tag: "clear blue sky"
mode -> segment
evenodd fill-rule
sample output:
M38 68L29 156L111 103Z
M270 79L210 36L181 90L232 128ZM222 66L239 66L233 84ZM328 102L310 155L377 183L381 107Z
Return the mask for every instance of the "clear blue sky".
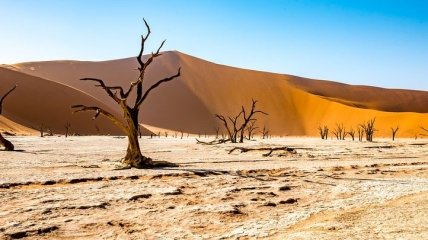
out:
M141 20L144 16L151 25L153 34L148 49L154 49L162 39L168 39L164 50L176 50L208 60L223 64L245 68L331 80L354 84L374 85L385 87L419 89L428 90L428 1L422 0L280 0L147 0L0 0L0 63L11 63L27 61L70 59L77 60L103 60L135 56L139 48L139 35L145 30Z

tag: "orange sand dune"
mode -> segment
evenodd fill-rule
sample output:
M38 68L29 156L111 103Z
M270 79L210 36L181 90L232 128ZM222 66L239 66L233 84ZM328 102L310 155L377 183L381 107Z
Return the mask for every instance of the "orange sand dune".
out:
M0 93L2 94L8 90L12 86L17 84L18 88L6 99L4 104L3 115L15 123L34 129L39 129L42 124L53 131L53 133L61 133L65 132L64 126L66 122L71 122L71 128L70 133L85 134L108 134L123 134L117 128L106 119L99 119L91 121L94 113L86 113L72 114L71 105L81 104L94 105L110 110L109 107L90 96L85 93L62 84L11 70L4 68L0 68ZM15 131L19 132L20 127L16 130L13 124L1 121L5 131Z
M369 87L345 85L331 82L311 80L287 75L267 73L224 66L205 61L179 52L165 52L150 68L147 74L147 87L157 79L174 74L178 67L182 66L182 75L179 80L161 86L143 105L141 115L142 123L161 128L194 133L213 133L218 122L212 117L215 112L230 115L238 113L242 104L248 106L252 98L259 100L259 107L270 114L267 116L260 116L258 123L259 127L267 126L273 135L317 135L317 126L327 125L333 128L336 123L343 123L349 129L370 118L377 117L377 136L389 136L391 127L400 126L399 136L412 137L419 133L420 126L428 126L428 108L424 110L428 97L428 92L403 90L391 90ZM117 109L113 102L99 89L93 86L93 83L78 81L83 77L96 77L105 79L110 84L126 86L136 78L137 72L133 70L138 66L134 58L98 62L58 61L25 63L13 65L17 70L74 87Z
M38 133L36 130L23 126L12 121L8 119L3 116L0 116L0 133L4 133L5 132L16 135L34 135Z
M362 108L373 109L392 112L411 112L428 113L428 92L423 91L394 89L389 89L367 86L361 86L349 85L335 82L309 79L297 77L289 76L288 81L294 86L304 91L325 97L327 99L348 105Z

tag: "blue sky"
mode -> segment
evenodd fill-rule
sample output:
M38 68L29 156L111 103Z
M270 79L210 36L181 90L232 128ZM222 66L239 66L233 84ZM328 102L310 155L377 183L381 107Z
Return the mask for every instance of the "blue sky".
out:
M136 0L0 0L0 63L11 63L27 61L72 59L77 60L103 60L135 56L139 48L139 35L145 31L142 22L143 16L151 24L153 34L148 49L154 49L164 39L168 39L164 50L176 50L222 64L251 69L297 75L306 77L330 80L353 84L371 85L394 88L404 88L428 90L428 1L420 0L285 0L154 0L148 1Z

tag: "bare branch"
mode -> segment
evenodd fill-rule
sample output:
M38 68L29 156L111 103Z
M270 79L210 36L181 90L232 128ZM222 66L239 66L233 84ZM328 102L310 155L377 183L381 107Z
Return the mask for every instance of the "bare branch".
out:
M159 47L155 53L152 53L150 58L144 63L143 63L141 59L140 66L138 69L140 71L140 75L137 81L133 82L131 82L131 84L128 90L122 97L123 98L127 98L132 91L135 86L138 85L136 102L137 100L141 98L142 90L142 84L144 79L144 75L146 70L151 63L152 63L155 58L160 56L163 55L159 53L164 44L166 40L164 40ZM140 56L139 59L141 58Z
M77 110L75 110L73 113L75 113L87 111L95 111L95 116L91 119L94 120L101 114L105 116L110 120L125 133L128 134L128 131L126 126L119 120L113 115L107 111L98 107L92 106L78 105L74 105L70 107Z
M165 83L173 80L180 76L181 72L181 68L179 68L177 73L171 77L165 78L159 81L153 85L148 89L147 90L141 98L140 100L135 103L135 107L137 107L137 108L141 105L151 92L153 90L158 87L163 83Z
M81 81L94 81L99 83L100 84L94 86L101 87L102 87L110 97L118 103L120 102L120 99L110 90L115 89L119 89L121 93L122 96L123 94L123 89L120 87L112 87L106 86L103 80L95 78L82 78Z
M17 87L17 85L16 85L11 89L4 95L3 96L2 98L1 96L0 103L0 114L2 114L2 108L3 102L10 93L14 91Z
M140 72L144 67L144 63L142 59L143 54L144 50L145 42L147 40L151 33L151 30L146 20L143 17L143 20L147 29L147 33L144 37L144 35L141 36L141 48L139 53L137 57L137 61L138 61L140 66L139 68Z

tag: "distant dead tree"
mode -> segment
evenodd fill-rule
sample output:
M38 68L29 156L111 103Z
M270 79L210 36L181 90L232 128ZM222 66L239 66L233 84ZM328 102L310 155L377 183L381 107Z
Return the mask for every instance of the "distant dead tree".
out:
M41 125L40 123L40 128L39 129L40 133L40 137L44 137L44 131L46 128L46 126L42 123Z
M182 139L183 139L184 131L182 130L180 130L181 137L179 138Z
M216 113L215 117L219 119L223 124L225 128L229 138L228 140L233 143L237 143L239 140L239 143L244 143L245 131L249 123L258 120L254 116L258 113L268 115L268 114L260 110L256 109L257 100L252 99L252 103L251 108L249 112L242 105L241 110L236 116L232 117L230 116L226 117ZM241 119L242 116L242 121Z
M126 90L121 86L110 86L106 85L104 80L95 78L82 78L81 81L93 81L97 83L95 86L100 87L106 92L108 96L114 100L121 108L123 112L124 123L114 115L99 107L94 106L76 105L71 107L78 109L74 112L89 111L94 111L96 115L92 118L95 119L101 114L106 117L126 134L128 138L128 145L126 154L122 162L126 167L147 168L166 166L176 166L175 164L164 162L155 162L150 158L142 155L138 138L139 112L142 104L154 89L158 88L162 84L177 79L180 75L180 67L176 74L159 80L154 84L144 90L143 84L145 79L145 74L147 69L154 60L161 55L160 51L166 41L162 42L156 52L152 52L150 56L144 62L143 55L146 42L151 33L148 23L144 19L144 23L147 29L147 33L141 36L141 47L137 59L139 65L138 69L139 73L138 79L130 84L129 88ZM135 100L129 100L130 96L135 96ZM130 94L134 92L136 94Z
M14 150L14 146L11 142L7 140L2 136L1 131L0 133L0 146L4 146L5 147L5 151L12 151ZM4 101L8 95L14 91L17 87L17 85L16 85L13 87L0 98L0 116L2 113L3 105Z
M266 139L269 138L269 132L270 132L268 128L265 126L264 126L261 133L262 133L262 139Z
M366 140L370 142L374 141L373 140L374 132L378 130L375 129L375 118L369 120L368 121L363 123L360 125L364 130L364 132L366 136Z
M355 130L352 128L351 127L347 133L348 134L351 136L353 142L355 139Z
M138 133L140 140L142 137L141 125L139 125L138 123Z
M321 138L326 140L328 139L329 129L327 126L322 126L324 127L319 126L318 128L319 132Z
M364 129L360 126L357 127L358 138L360 142L362 142L364 135Z
M247 135L247 139L250 140L252 139L255 132L255 131L259 128L255 126L255 121L251 121L248 125L246 129Z
M47 133L46 136L53 136L54 134L51 128L48 127L47 129Z
M332 133L336 136L337 140L345 140L345 138L347 134L346 130L343 124L336 124L336 126L333 130Z
M399 129L399 126L394 127L396 128L391 128L392 136L392 140L395 141L395 138L397 133Z
M220 127L218 126L217 125L214 129L216 134L215 137L217 140L219 137Z
M69 131L71 127L71 125L68 121L64 126L65 130L65 137L67 138L69 134Z
M166 130L164 133L165 138L169 137L168 136L168 132Z

